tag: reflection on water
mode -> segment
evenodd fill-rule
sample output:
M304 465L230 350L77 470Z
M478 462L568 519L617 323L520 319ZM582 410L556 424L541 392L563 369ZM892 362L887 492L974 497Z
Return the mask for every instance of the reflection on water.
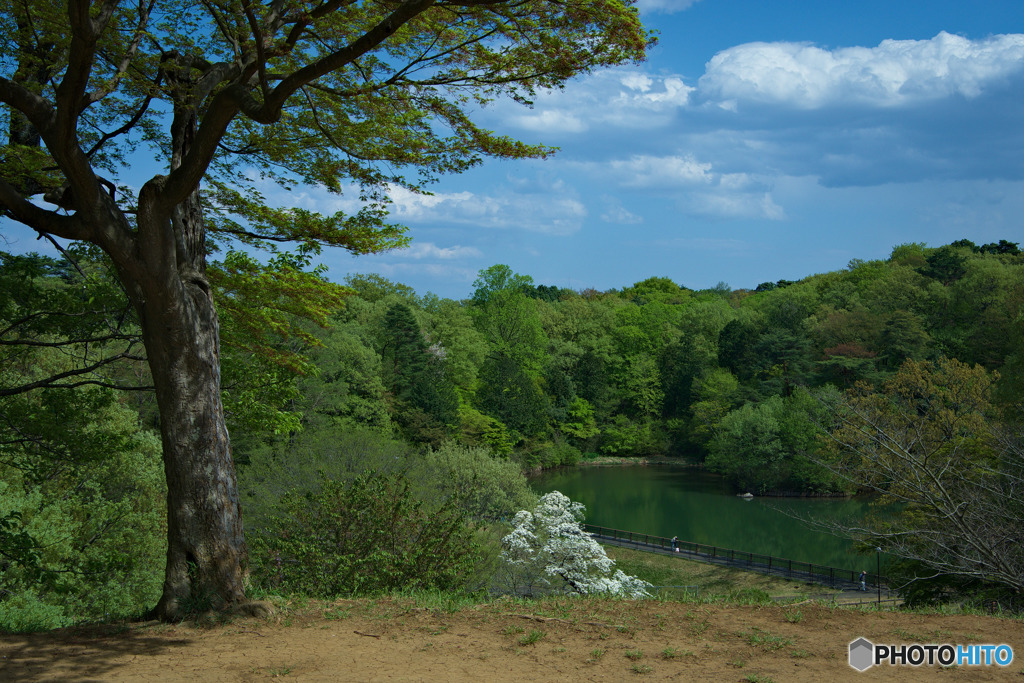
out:
M839 520L850 522L864 519L870 504L862 500L823 498L756 498L749 500L737 497L718 476L697 469L659 466L584 467L545 473L531 480L531 484L540 494L556 490L587 506L586 523L668 537L677 536L682 540L843 568L873 568L873 559L854 553L852 541L810 528L793 516Z

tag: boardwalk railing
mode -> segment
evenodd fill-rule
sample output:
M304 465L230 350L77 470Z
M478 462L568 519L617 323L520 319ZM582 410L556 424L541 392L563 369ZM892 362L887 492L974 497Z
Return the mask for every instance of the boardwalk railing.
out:
M818 583L831 586L855 589L860 587L860 570L843 569L761 554L678 540L674 543L670 538L585 524L585 530L599 540L613 544L649 551L680 554L686 557L716 564ZM884 577L868 572L865 583L872 590L886 587Z

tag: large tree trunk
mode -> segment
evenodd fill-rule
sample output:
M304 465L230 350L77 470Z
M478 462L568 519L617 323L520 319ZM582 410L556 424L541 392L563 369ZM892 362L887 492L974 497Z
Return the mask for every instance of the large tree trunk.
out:
M144 337L159 406L164 465L167 482L168 530L168 555L163 594L155 611L156 618L174 619L183 613L225 608L244 601L243 572L246 554L234 467L221 399L218 321L208 290L194 282L182 283L181 299L165 308L147 302L143 320Z
M245 603L243 580L247 556L235 474L221 396L219 323L206 273L205 230L198 189L167 215L160 211L158 202L149 203L146 191L141 194L138 221L152 221L139 232L172 236L161 249L152 250L159 258L151 278L138 284L142 294L137 303L159 409L168 505L168 557L162 597L154 611L154 617L170 621L184 614L213 610L221 611ZM195 110L183 108L176 110L172 127L172 169L179 166L196 130Z

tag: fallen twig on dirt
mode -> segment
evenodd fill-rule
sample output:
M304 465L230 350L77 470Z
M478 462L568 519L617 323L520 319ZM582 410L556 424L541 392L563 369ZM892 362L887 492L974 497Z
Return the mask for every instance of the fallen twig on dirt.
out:
M516 614L505 613L501 616L515 617L542 622L558 622L573 625L588 625L609 628L617 628L609 624L598 622L582 621L572 621L558 618L548 617L543 617L534 615Z

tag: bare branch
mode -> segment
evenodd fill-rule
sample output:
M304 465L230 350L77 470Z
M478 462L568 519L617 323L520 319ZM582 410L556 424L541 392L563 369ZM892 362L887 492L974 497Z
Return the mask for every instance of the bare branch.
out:
M14 396L42 388L74 388L87 385L102 386L110 388L130 390L139 390L130 386L115 385L104 380L96 379L88 379L70 383L60 383L65 379L87 375L109 364L124 360L144 362L147 358L134 355L126 351L94 362L88 366L55 374L46 378L14 387L6 388L0 388L0 397Z

